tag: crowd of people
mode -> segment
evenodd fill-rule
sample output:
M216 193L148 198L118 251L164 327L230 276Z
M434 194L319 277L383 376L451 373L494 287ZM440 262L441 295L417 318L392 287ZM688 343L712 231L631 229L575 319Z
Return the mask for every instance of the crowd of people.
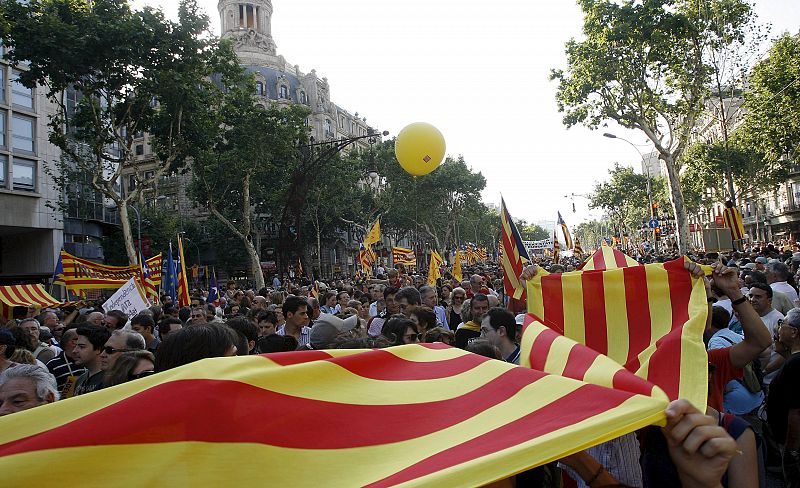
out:
M472 268L464 281L455 281L446 269L437 283L428 285L424 276L391 269L370 279L303 282L275 276L270 287L256 290L230 282L217 303L207 303L208 292L194 289L189 306L177 307L168 296L161 296L161 303L132 317L88 303L82 308L55 310L17 307L14 319L0 327L0 415L5 415L145 377L205 358L305 350L379 348L424 342L441 342L498 360L519 364L523 316L506 309L500 269L493 265ZM800 311L796 284L800 279L800 253L768 246L725 255L703 253L691 256L696 263L713 264L715 271L706 283L709 311L705 338L709 359L708 411L699 413L685 401L673 402L667 411L668 425L665 429L649 428L596 446L554 463L516 476L519 482L532 482L534 486L553 486L562 469L580 486L718 486L735 487L765 486L768 474L794 488L800 483L800 387ZM573 271L581 262L575 257L556 262L542 261L525 269L522 279L531 279L542 267L553 273ZM685 266L699 278L704 272L691 261ZM672 256L662 255L647 260L665 261Z

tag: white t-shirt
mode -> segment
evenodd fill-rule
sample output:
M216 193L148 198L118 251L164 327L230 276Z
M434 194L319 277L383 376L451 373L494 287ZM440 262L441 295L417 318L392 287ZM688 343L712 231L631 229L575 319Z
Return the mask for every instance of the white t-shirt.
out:
M773 308L772 308L769 313L761 317L761 318L771 335L773 335L775 327L777 324L778 320L783 319L784 315L779 311Z
M798 300L798 294L796 290L790 285L785 281L780 282L775 282L770 285L773 291L777 291L783 293L794 303Z

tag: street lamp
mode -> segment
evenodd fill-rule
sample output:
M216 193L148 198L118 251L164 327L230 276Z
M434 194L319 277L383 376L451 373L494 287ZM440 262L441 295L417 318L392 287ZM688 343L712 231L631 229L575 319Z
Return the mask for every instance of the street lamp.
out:
M654 211L651 187L651 177L649 169L649 165L645 160L644 156L637 146L628 140L611 133L606 132L602 136L612 139L618 139L627 143L635 149L640 156L644 168L646 172L647 182L647 192L649 203L651 221L654 217ZM656 253L658 251L658 245L655 236L655 230L653 230L653 242Z

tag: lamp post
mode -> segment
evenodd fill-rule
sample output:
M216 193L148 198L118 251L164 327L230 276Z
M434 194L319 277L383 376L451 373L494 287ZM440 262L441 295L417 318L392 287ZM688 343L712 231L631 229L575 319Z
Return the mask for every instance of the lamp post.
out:
M610 133L604 133L603 136L612 139L618 139L627 143L635 149L639 155L646 173L647 181L647 192L650 210L650 217L652 221L654 217L654 212L652 195L651 184L651 177L648 164L646 162L644 156L637 146L628 140ZM654 228L652 232L653 238L653 243L655 251L658 252L658 244L655 235L655 231Z

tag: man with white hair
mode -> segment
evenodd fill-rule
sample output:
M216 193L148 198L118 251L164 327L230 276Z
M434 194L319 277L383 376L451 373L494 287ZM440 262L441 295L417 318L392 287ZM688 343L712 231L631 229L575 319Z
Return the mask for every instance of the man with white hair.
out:
M5 370L0 376L0 417L28 409L54 402L60 398L55 378L46 370L37 365L20 364Z
M765 265L765 271L768 283L769 283L771 288L775 291L783 293L791 300L793 304L797 305L798 295L797 291L787 282L789 275L789 270L787 266L781 262L774 259Z

